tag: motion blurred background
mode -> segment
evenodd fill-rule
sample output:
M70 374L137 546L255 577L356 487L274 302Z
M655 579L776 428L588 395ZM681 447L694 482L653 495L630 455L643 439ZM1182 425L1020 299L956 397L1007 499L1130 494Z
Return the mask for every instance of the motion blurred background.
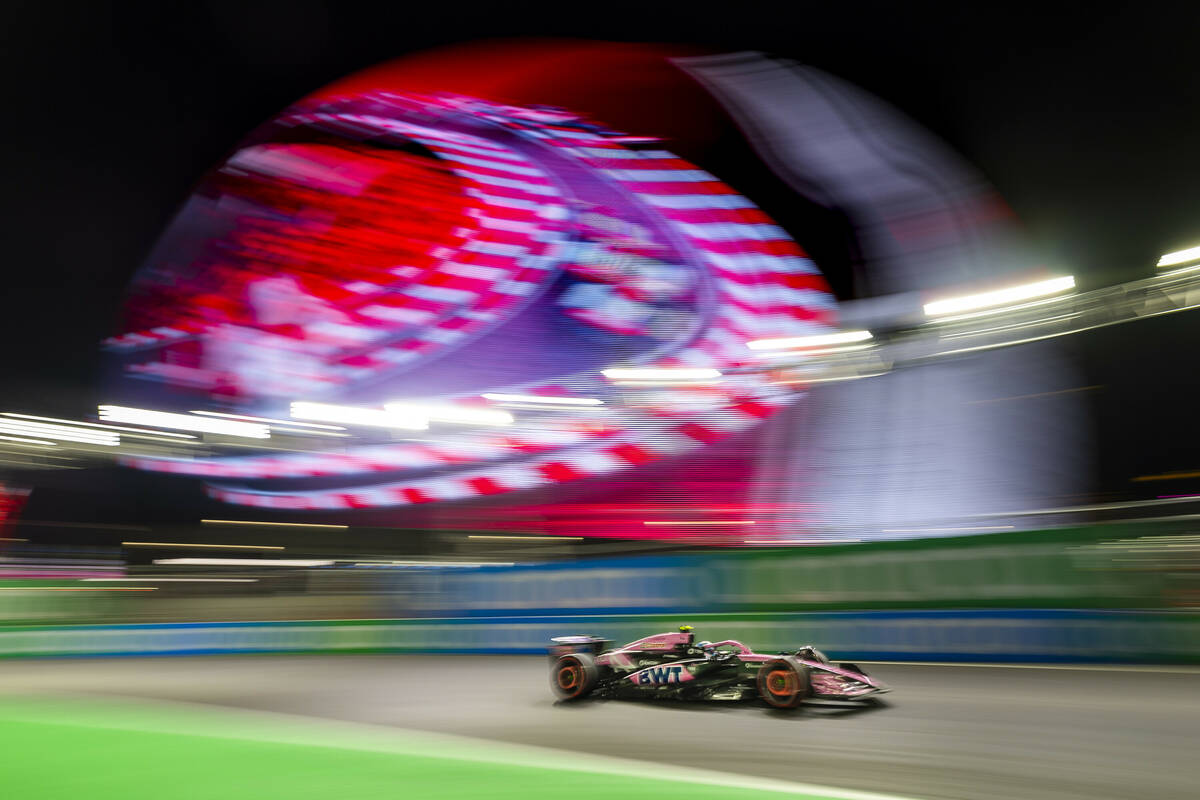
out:
M898 708L869 765L851 748L807 761L710 754L680 722L656 716L676 745L628 753L614 711L571 750L923 797L1185 795L1195 773L1177 747L1196 711L1193 671L1200 658L1200 468L1196 453L1196 307L1200 302L1200 83L1187 58L1196 12L1063 6L1026 15L1009 9L743 4L735 12L673 6L420 9L353 3L212 3L185 6L16 4L7 25L6 254L0 328L0 656L18 693L88 692L238 706L479 736L492 743L555 745L566 724L528 683L550 636L584 632L622 641L691 622L709 639L738 638L763 651L811 643L840 658L892 664ZM1036 716L1048 697L1107 731L1134 714L1148 737L1096 741L1067 732L1030 778L1013 743L1040 725L1004 718L1005 699L1021 693ZM464 722L447 726L415 694L370 712L390 684L434 671L466 679L470 666L489 663L492 677L449 702ZM7 706L11 724L64 724L128 710ZM900 663L1094 667L1063 687L1052 677ZM30 658L121 655L148 659L38 668ZM512 701L480 710L463 699L492 685ZM257 662L213 656L274 653L279 688ZM1120 694L1138 708L1085 709L1091 696ZM811 746L756 719L743 732ZM899 744L916 731L938 767ZM935 712L942 691L979 698ZM476 783L448 789L432 771L427 791L481 792ZM880 714L846 721L869 739ZM979 752L957 752L942 737L972 739ZM530 797L540 791L526 774L510 784ZM1012 728L969 727L984 712ZM385 668L359 654L407 656ZM1127 769L1121 753L1158 766Z

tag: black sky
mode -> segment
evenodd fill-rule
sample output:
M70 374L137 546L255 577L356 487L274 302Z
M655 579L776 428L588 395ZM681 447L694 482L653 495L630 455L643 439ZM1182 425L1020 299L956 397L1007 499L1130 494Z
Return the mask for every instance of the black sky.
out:
M1200 6L1062 4L1015 12L1009 4L906 7L896 3L670 3L436 4L291 1L286 2L100 3L9 2L0 31L6 104L3 144L4 261L0 305L0 336L5 344L0 405L77 413L91 404L97 341L108 334L123 287L197 179L245 133L295 99L344 74L417 50L486 37L535 36L698 43L720 49L755 49L786 55L846 78L890 101L941 136L983 172L1008 200L1047 260L1095 286L1149 275L1160 252L1200 242L1200 77L1194 53Z

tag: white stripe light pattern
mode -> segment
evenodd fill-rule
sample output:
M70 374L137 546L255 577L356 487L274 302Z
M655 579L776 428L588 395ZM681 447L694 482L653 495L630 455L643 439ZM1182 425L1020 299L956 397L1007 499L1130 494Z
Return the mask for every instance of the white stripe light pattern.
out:
M748 364L746 341L838 332L833 320L836 304L812 263L777 225L713 176L665 152L631 151L623 145L648 141L568 126L523 125L515 135L534 138L579 163L560 175L472 125L473 134L458 132L464 114L492 122L494 115L483 100L447 112L441 100L391 95L384 99L338 101L319 113L292 109L279 119L339 137L386 136L410 140L430 149L462 181L472 220L432 252L445 265L424 278L405 271L400 294L423 301L419 304L378 302L362 310L403 335L336 369L341 394L310 397L314 402L358 404L360 408L297 405L291 417L337 424L397 427L397 411L411 412L405 428L441 427L438 412L404 406L446 404L512 413L517 419L501 438L486 423L506 418L454 415L461 428L452 439L430 436L413 443L372 443L346 450L188 459L156 455L125 458L130 466L207 477L210 496L225 502L279 511L401 506L517 492L624 470L696 450L756 425L804 395L776 390L770 377ZM564 189L577 180L612 183L648 220L688 242L687 264L669 265L682 286L697 278L714 289L696 302L711 314L653 317L664 337L650 355L611 364L606 376L593 369L537 378L537 385L476 387L469 396L365 398L356 387L376 387L381 376L422 364L507 320L573 263L559 246L576 237ZM629 286L653 296L581 321L632 336L646 323L642 307L661 302L658 293L676 288ZM258 484L280 477L356 476L351 484L311 489ZM539 425L536 417L593 415L619 409L604 426ZM405 473L386 483L377 481L380 468ZM685 409L667 419L658 412L676 402ZM619 212L614 223L633 238L632 229ZM656 397L622 389L652 386ZM661 244L656 234L640 244L653 248ZM443 273L455 281L433 280Z
M37 438L113 447L120 445L119 435L115 432L29 421L6 419L0 419L0 433Z
M19 444L28 445L48 446L52 447L55 446L53 442L49 441L19 437L0 435L0 440L7 442L14 442Z
M1053 295L1068 291L1075 287L1074 276L1065 276L1047 280L976 294L950 298L932 302L924 305L924 314L931 318L990 308L1012 305L1026 300Z
M145 425L172 429L189 430L245 438L267 439L271 436L268 426L262 424L219 419L211 419L182 414L110 405L100 405L99 410L100 420Z
M173 433L148 429L108 425L32 415L4 412L1 416L46 422L59 423L90 428L96 428L113 431L122 431L136 433L152 434L156 436L181 439L194 439L198 437L187 434Z

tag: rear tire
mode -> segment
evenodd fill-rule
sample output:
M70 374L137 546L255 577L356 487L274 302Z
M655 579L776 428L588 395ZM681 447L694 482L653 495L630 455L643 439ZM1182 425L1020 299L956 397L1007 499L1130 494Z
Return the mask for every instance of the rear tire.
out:
M552 690L559 699L565 701L574 701L584 698L594 690L599 678L599 669L595 664L592 654L578 652L562 655L555 661L551 671L550 681Z
M756 683L760 698L771 707L781 709L793 709L799 706L811 692L810 675L808 668L793 658L782 658L763 665L758 672Z

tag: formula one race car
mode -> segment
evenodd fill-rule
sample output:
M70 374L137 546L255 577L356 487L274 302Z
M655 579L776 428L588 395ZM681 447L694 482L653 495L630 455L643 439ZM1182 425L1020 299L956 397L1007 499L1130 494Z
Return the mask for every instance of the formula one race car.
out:
M692 626L681 626L678 632L663 633L642 638L614 649L609 641L593 636L564 636L551 639L551 688L562 701L575 701L590 695L607 698L669 698L689 700L744 700L757 698L774 708L789 709L798 707L805 699L868 701L891 689L852 663L833 664L814 647L804 647L796 651L769 655L756 653L734 639L717 642L695 641Z

